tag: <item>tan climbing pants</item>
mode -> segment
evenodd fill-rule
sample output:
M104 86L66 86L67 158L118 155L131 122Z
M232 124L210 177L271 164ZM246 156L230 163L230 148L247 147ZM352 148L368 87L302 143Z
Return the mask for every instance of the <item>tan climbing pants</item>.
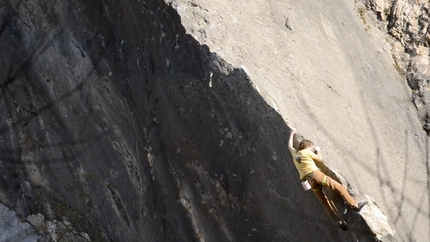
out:
M326 175L320 171L314 171L308 180L314 193L321 201L329 214L334 220L339 220L328 200L322 190L322 186L328 187L340 195L347 204L352 207L356 206L356 202L350 195L346 189L339 183Z

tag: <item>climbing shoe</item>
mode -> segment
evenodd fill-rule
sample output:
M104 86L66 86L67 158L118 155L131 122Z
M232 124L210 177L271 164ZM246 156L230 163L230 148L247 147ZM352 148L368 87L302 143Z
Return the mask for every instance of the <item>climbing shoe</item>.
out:
M349 229L348 228L347 225L345 221L339 221L341 220L337 221L337 223L341 229L345 231Z
M368 204L368 202L366 201L362 202L360 202L356 205L358 206L351 209L356 212L357 212L357 213L361 211L364 206Z

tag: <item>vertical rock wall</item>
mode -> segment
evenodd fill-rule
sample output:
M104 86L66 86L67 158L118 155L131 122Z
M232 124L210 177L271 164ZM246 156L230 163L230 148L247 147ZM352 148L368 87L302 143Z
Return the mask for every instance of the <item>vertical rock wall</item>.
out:
M62 230L71 231L84 241L88 238L94 241L372 241L377 237L358 215L351 224L351 232L343 233L329 218L319 202L311 193L303 192L286 145L290 130L283 117L262 98L250 76L242 69L235 68L186 33L178 13L163 1L37 1L3 1L0 5L0 113L4 114L0 119L0 201L39 229L45 238L61 241ZM55 233L48 232L49 223L58 225Z
M47 238L60 241L62 237L52 237L47 225L63 220L67 226L58 228L87 234L92 241L281 241L290 240L319 241L321 236L334 241L373 237L368 229L354 235L341 233L330 221L312 194L299 192L301 188L297 176L285 147L289 129L281 118L254 90L246 73L229 65L185 33L177 13L161 1L151 1L126 3L119 1L41 1L6 1L1 4L1 84L0 109L4 115L1 120L1 202L38 227ZM36 222L41 213L46 221Z
M392 36L387 35L385 23L360 1L337 1L324 0L315 2L297 1L234 1L222 0L218 1L168 0L179 12L187 32L234 65L245 69L261 95L285 120L321 146L326 162L346 177L350 184L373 197L397 232L400 241L429 240L429 184L428 139L417 116L416 109L411 101L411 91L400 62L393 60ZM403 8L400 1L393 1L399 4L399 17L418 14L410 10L427 3L422 1L411 1ZM402 56L408 55L400 48ZM385 7L390 11L391 2Z
M370 0L364 1L367 7L377 15L382 26L381 30L388 33L392 37L391 42L392 46L391 50L397 65L398 71L405 76L412 91L413 89L412 100L417 109L419 118L423 126L428 134L430 130L429 99L428 87L430 78L430 73L429 69L430 63L430 11L429 13L430 5L428 1L406 1L402 0L396 1L381 1Z

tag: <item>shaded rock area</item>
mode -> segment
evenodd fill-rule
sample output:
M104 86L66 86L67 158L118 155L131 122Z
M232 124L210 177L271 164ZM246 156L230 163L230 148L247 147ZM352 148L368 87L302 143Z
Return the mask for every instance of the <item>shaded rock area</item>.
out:
M45 240L64 241L64 237L85 241L373 241L377 240L396 241L389 233L376 234L362 216L348 212L349 232L341 231L328 216L312 192L303 192L287 147L287 141L290 130L284 118L259 93L252 79L245 70L231 65L216 53L187 33L176 10L163 1L150 0L129 2L119 1L16 1L0 2L0 114L0 202L15 212L22 220L27 219ZM290 31L298 31L293 22L282 20Z

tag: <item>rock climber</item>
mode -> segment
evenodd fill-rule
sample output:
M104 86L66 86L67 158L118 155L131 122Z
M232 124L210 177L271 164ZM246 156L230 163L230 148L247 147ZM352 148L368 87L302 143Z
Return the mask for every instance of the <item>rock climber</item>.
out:
M369 203L366 201L357 203L342 185L325 174L318 168L315 162L322 162L322 157L318 149L315 149L312 141L304 139L299 143L298 152L293 146L293 137L296 131L292 129L289 139L288 147L293 157L294 163L299 173L302 184L305 190L311 188L316 196L320 199L331 217L332 217L342 230L347 230L348 228L346 222L342 220L336 215L327 198L323 192L321 187L328 187L340 195L344 200L352 209L353 211L360 212L363 207Z

